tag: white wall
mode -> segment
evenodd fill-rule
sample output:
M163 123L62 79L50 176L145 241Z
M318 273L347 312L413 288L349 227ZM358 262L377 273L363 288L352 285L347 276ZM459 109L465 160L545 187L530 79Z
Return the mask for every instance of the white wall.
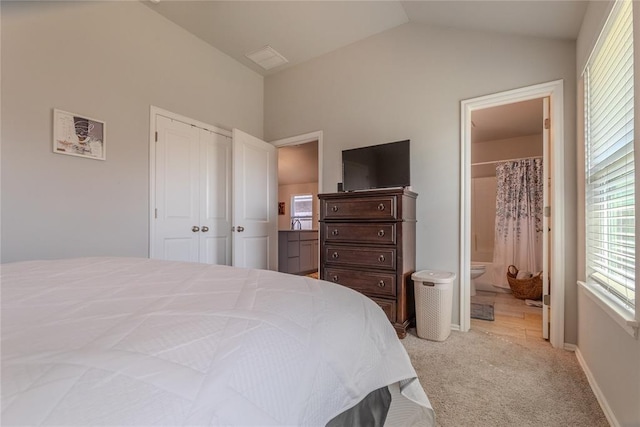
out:
M617 323L586 292L581 286L578 290L578 335L577 346L586 371L591 375L591 380L603 407L613 425L628 426L640 426L640 340L631 336ZM583 118L582 87L581 74L611 7L612 2L589 2L589 4L577 42L577 62L576 66L579 97L577 107L578 129L583 129L584 123ZM581 130L578 134L577 154L578 190L579 197L578 210L578 280L584 280L586 275L585 260L584 205L584 136ZM636 111L640 110L640 73L636 72L634 78ZM640 34L640 12L634 1L634 33ZM635 42L635 63L640 62L640 46ZM640 117L635 116L635 125L636 139L640 128Z
M149 106L153 105L223 128L237 127L262 138L263 130L263 78L177 26L139 2L2 2L1 22L2 84L2 261L94 255L148 256L149 140ZM107 157L106 162L52 154L52 108L65 110L106 121Z
M566 224L573 224L575 220L575 42L443 29L410 23L374 36L272 76L265 78L265 138L271 140L321 129L324 133L324 155L323 188L332 189L341 179L341 150L356 147L411 138L412 150L411 176L413 190L419 193L417 201L417 268L435 268L459 273L460 179L460 101L479 96L564 78L565 97L566 185ZM566 340L574 343L576 338L575 279L575 230L568 229L566 235L567 253L557 255L567 261L565 282L569 296L566 311ZM459 294L456 281L452 319L455 325L459 322Z

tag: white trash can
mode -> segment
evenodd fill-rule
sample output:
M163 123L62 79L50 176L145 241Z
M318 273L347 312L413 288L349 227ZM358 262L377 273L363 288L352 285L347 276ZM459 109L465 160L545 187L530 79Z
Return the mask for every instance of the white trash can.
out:
M452 284L456 277L456 273L432 270L422 270L412 274L412 279L414 284L416 311L416 323L417 335L421 338L436 341L444 341L450 335L451 329L451 323L453 284Z

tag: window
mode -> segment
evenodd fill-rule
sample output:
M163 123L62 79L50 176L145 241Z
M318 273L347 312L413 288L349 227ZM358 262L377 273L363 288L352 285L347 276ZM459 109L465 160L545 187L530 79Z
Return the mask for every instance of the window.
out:
M634 118L633 24L631 0L623 0L615 4L586 67L584 75L585 88L585 109L586 241L586 255L587 281L600 286L610 296L631 312L635 312L636 287L635 282L635 215Z
M308 230L312 229L313 209L313 194L305 194L303 195L293 195L291 201L291 229L299 229Z

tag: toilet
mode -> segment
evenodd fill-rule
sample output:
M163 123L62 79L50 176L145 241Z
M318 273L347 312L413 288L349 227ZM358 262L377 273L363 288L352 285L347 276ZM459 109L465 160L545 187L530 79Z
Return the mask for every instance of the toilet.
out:
M470 285L471 295L472 296L476 295L475 278L479 277L485 273L486 271L486 266L481 264L472 264L471 266L470 277L471 281Z

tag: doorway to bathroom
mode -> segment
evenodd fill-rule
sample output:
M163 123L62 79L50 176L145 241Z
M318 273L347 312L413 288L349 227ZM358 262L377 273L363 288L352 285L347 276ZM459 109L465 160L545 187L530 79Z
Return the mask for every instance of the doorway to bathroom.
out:
M544 162L544 145L549 139L544 124L548 109L548 98L537 98L476 110L471 113L471 248L470 305L471 328L526 340L541 340L549 337L544 332L542 292L543 250ZM506 275L510 268L514 277Z
M317 196L321 187L322 141L322 131L310 133L272 142L278 149L278 271L288 273L318 277L319 253L318 225L319 213L319 200Z
M461 252L460 311L461 330L482 329L527 339L549 339L553 347L562 347L564 340L564 290L561 280L550 289L548 277L564 277L562 262L551 263L551 253L563 253L562 243L563 215L561 202L563 195L561 167L563 163L562 80L473 99L462 102ZM527 282L524 295L518 285ZM507 278L509 270L513 274L514 284ZM526 198L531 199L530 207L523 205ZM540 287L540 293L526 293ZM526 186L516 190L516 184Z

